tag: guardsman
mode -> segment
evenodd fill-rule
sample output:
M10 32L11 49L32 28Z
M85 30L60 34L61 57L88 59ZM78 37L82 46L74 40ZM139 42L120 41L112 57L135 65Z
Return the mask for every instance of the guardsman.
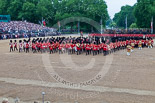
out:
M73 55L74 51L74 48L75 46L71 40L71 45L72 51L71 51Z
M147 45L147 41L143 39L142 40L142 47L146 46Z
M80 43L77 43L76 45L77 51L77 55L81 54L81 50Z
M68 54L71 54L72 52L72 44L73 43L69 42L68 47Z
M131 40L131 45L132 49L131 47L131 52L135 51L134 50L135 45L134 40Z
M23 49L25 53L26 47L26 40L24 40L23 43Z
M152 48L152 42L150 38L148 41L148 48Z
M33 41L32 44L32 51L33 53L37 52L37 49L35 41Z
M19 54L22 50L22 46L23 48L22 44L23 46L22 41L23 40L19 40Z
M40 50L40 45L39 41L36 41L36 45L38 53Z
M53 44L54 43L50 42L49 51L50 49L50 54L53 53Z
M14 51L13 50L13 44L11 39L9 44L10 48L10 52Z
M138 45L139 50L142 50L142 41L140 39Z
M114 48L114 52L116 52L117 48L117 43L115 43L117 42L113 43Z
M15 39L14 44L14 52L15 50L18 51L17 46L17 41Z
M73 55L75 53L76 45L76 43L74 41L72 45L73 47Z
M96 55L97 55L97 46L95 42L94 43L92 51L93 49L93 56Z
M69 47L69 45L67 41L65 47L67 53L68 53Z
M130 56L131 50L132 48L128 42L127 49L127 56Z
M87 42L85 49L86 51L86 55L89 55L90 54L91 46L90 48L90 43Z
M96 50L99 55L100 51L100 44L99 44L97 45L96 46L97 50Z
M43 42L44 41L41 41L40 44L40 50L42 54L44 49Z
M114 49L112 41L109 45L110 47L110 53L113 53L113 49Z
M26 45L26 53L30 52L29 51L29 44L27 40Z
M108 45L106 44L104 44L103 49L103 54L105 57L108 53Z
M59 48L59 54L62 54L63 52L64 44L62 43L60 44L58 50Z
M151 37L151 42L153 48L154 45L154 41Z

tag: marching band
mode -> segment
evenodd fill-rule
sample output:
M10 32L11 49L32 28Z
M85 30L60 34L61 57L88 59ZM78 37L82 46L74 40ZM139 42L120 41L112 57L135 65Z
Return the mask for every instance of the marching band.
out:
M86 53L84 54L89 55L93 54L93 56L97 55L101 53L105 56L109 54L126 48L127 50L127 55L129 56L131 52L133 52L135 47L138 48L140 49L138 50L142 50L143 47L153 48L153 44L154 42L152 38L144 38L146 39L141 38L117 37L110 38L98 37L76 37L78 38L72 37L74 38L70 37L66 38L67 37L59 37L55 38L53 37L51 38L46 38L48 39L42 38L37 38L32 40L32 42L30 38L26 41L27 40L19 40L18 49L17 48L17 42L15 39L14 44L12 40L11 39L9 44L10 46L10 52L17 50L17 51L22 52L22 51L28 53L30 52L30 50L34 53L40 52L41 53L49 52L50 54L52 53L56 53L58 52L60 54L64 53L73 54L81 55L79 54ZM14 47L14 50L13 49Z

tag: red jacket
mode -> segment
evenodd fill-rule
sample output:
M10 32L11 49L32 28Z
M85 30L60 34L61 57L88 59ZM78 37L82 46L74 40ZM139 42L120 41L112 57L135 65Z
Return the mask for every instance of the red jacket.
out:
M108 47L106 43L103 47L103 51L108 51Z
M28 49L29 48L29 44L27 42L26 44L26 48Z
M94 44L93 46L93 50L96 51L97 49L97 45Z

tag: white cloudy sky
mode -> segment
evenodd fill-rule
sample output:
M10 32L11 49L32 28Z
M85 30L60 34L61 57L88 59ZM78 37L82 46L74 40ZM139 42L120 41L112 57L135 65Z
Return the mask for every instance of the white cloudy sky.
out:
M113 18L115 14L116 13L120 11L121 10L121 6L129 5L133 6L137 1L138 0L105 0L108 6L108 11L111 18Z

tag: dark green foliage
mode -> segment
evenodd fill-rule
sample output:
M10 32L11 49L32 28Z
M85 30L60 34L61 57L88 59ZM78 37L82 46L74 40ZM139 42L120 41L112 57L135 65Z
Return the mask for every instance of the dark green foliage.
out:
M136 18L136 23L138 27L143 28L150 28L151 24L151 20L153 16L155 21L155 0L138 0L136 5L135 8L134 14ZM155 28L155 25L154 26Z
M6 14L11 15L12 20L22 20L22 19L35 23L39 23L40 20L41 22L43 17L46 21L48 26L51 26L57 23L57 22L69 17L87 17L96 21L99 23L102 16L103 22L103 26L105 26L105 23L108 18L109 18L107 10L107 6L104 0L0 0L0 13L1 15L5 15ZM86 23L81 23L81 27L82 26L85 28ZM75 22L74 23L70 23L70 26L77 25Z
M115 23L116 21L117 26L120 27L124 27L125 29L126 23L126 18L127 16L128 27L133 23L135 22L135 17L133 12L134 10L134 5L133 7L128 5L122 7L120 12L115 14L114 19L113 19Z

